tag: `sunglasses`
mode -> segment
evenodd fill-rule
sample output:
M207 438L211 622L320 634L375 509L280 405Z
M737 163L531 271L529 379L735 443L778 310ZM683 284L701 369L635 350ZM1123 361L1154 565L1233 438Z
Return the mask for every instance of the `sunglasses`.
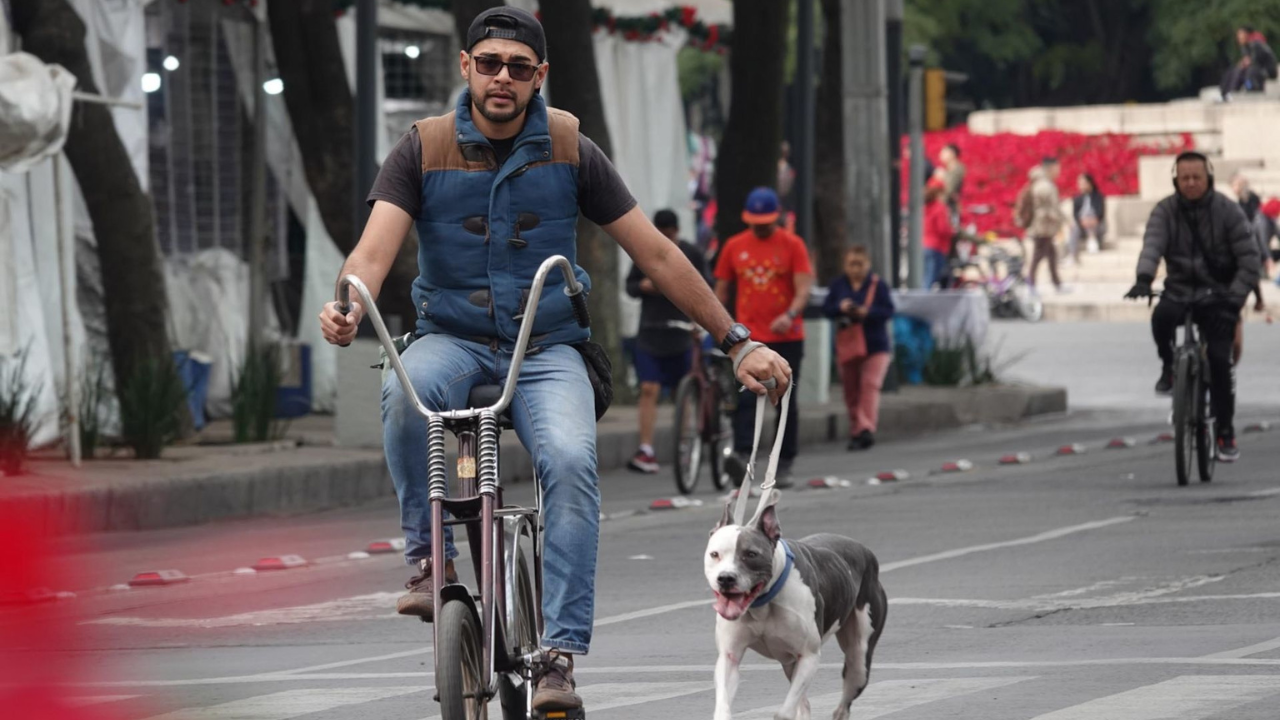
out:
M473 56L473 65L477 72L486 76L495 76L499 74L504 66L508 69L509 76L516 81L524 82L532 80L539 66L520 62L505 62L496 57L488 56Z

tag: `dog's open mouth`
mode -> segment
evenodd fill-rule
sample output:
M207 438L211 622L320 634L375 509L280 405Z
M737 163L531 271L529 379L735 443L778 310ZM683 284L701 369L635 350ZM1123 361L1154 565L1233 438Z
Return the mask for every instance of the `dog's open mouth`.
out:
M728 620L736 620L744 614L763 589L764 582L758 584L749 592L723 592L715 591L715 610L722 617Z

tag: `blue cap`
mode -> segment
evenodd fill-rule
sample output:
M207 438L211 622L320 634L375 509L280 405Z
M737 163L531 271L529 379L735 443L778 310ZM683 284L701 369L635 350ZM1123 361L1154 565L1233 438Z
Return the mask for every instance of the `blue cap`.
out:
M776 222L780 213L780 205L778 197L773 189L761 186L754 189L749 193L745 202L742 218L746 224L751 225L771 224Z

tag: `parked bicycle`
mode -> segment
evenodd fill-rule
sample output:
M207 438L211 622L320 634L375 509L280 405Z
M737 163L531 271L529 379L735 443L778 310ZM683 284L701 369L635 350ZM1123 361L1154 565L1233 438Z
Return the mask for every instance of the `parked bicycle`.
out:
M1023 273L1026 263L1025 253L1019 244L1019 253L1012 253L1001 247L989 246L985 253L974 252L961 259L952 262L953 287L963 289L980 289L987 295L993 317L1012 318L1021 318L1030 322L1038 322L1043 316L1044 308L1043 303L1027 282ZM984 269L982 262L984 255L988 269ZM976 280L969 272L977 272Z
M488 718L488 702L497 697L505 720L586 717L582 710L539 715L530 712L536 672L547 660L537 641L542 632L542 485L535 472L534 508L505 505L499 481L500 433L512 427L508 410L526 352L545 281L550 272L559 267L579 325L590 325L583 285L576 281L572 264L561 255L544 261L534 278L505 384L473 387L466 408L436 412L428 409L414 390L393 341L365 285L355 275L344 275L339 284L340 312L348 313L350 288L354 288L365 306L397 378L420 415L427 419L428 447L427 480L431 507L431 547L433 568L445 567L443 527L456 524L465 526L479 592L460 582L445 584L445 572L432 574L435 620L433 626L436 696L443 720L474 720ZM456 493L451 495L445 448L446 429L457 438Z
M733 450L733 433L731 417L737 402L731 358L716 348L705 343L706 333L700 329L693 345L691 370L678 384L675 396L674 428L676 433L674 469L677 488L684 495L693 494L699 481L704 457L708 460L713 486L722 491L729 483L723 461ZM694 331L696 327L689 323L671 322L670 326Z

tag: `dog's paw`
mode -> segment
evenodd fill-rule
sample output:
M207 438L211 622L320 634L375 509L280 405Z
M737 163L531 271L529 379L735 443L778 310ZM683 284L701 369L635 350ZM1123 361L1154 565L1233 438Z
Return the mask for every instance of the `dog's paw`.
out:
M850 716L850 709L846 707L838 707L834 712L832 716L833 720L847 720Z

